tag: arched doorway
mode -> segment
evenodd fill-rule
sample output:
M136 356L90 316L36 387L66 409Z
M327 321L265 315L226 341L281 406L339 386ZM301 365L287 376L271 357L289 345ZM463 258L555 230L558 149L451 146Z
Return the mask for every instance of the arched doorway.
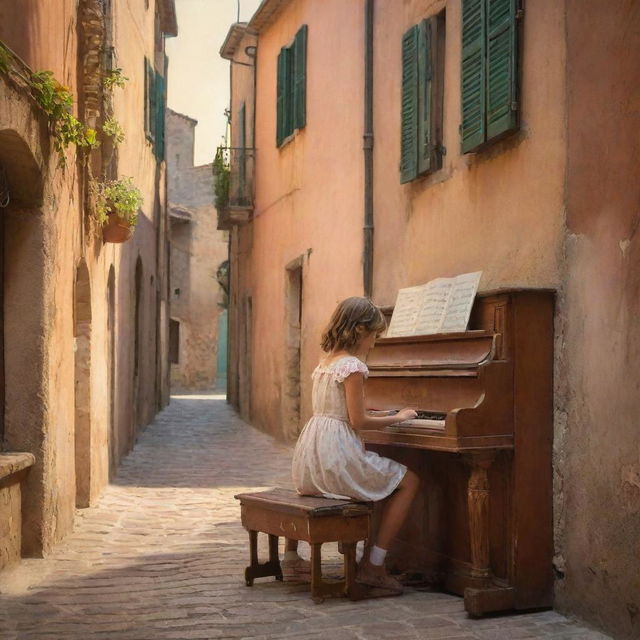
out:
M76 507L89 507L91 501L92 458L91 399L91 326L92 316L91 293L89 273L86 263L83 258L76 269L74 312L75 328L74 332L75 344L75 459L76 483Z
M141 258L138 256L135 269L134 318L134 414L135 412L131 437L131 446L133 446L138 429L142 426L144 417L143 404L141 365L141 351L142 339L141 332L144 325L142 316L143 310L143 267Z

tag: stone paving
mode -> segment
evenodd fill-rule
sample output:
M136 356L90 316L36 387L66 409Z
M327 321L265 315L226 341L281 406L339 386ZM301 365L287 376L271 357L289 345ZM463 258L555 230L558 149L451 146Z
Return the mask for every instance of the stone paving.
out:
M97 507L79 511L76 529L49 559L23 561L16 569L0 578L0 639L5 640L160 640L239 638L262 640L277 638L349 640L401 639L405 640L434 639L516 640L539 638L558 640L607 640L606 636L579 625L552 611L472 620L466 616L461 598L440 593L411 590L401 597L355 602L335 598L315 606L304 586L261 579L251 589L244 585L243 571L248 559L248 537L240 524L235 493L278 485L290 487L289 470L291 449L243 423L227 406L222 396L174 396L171 404L142 435L133 452L124 461L114 484L108 487ZM331 548L326 558L338 568L340 556Z

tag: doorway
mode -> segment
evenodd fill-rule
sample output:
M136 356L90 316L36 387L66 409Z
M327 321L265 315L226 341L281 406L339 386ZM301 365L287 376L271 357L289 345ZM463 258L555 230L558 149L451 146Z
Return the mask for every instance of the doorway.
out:
M286 350L285 375L283 401L283 423L284 436L289 439L294 439L299 432L301 417L301 337L302 315L302 287L303 279L302 256L286 266L285 330Z
M75 446L76 503L78 509L90 506L91 496L92 454L91 411L91 331L92 311L89 273L86 263L83 258L76 269L74 312L74 328L75 352L74 356L75 428L74 434Z

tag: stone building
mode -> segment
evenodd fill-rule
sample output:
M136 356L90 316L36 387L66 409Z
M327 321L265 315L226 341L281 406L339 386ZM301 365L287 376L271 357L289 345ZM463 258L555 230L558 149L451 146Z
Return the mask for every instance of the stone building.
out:
M71 531L76 507L92 506L123 456L132 449L138 433L168 401L168 252L163 124L166 68L164 37L177 34L174 0L84 0L54 3L44 0L17 3L1 0L0 9L0 159L3 314L0 450L0 568L15 562L21 555L42 556ZM96 190L103 182L129 176L143 196L133 237L122 245L103 241L101 224L96 219ZM72 95L71 113L63 99Z
M218 362L226 362L226 319L224 293L217 280L217 271L228 258L228 232L217 230L217 217L214 201L214 176L212 163L194 167L194 131L198 121L168 109L166 115L166 131L169 211L171 234L171 296L170 347L172 388L186 390L206 390L216 387Z
M248 24L233 24L220 54L231 61L232 147L248 149L231 160L231 175L255 171L255 186L242 203L232 201L219 223L230 230L230 333L229 400L259 427L275 435L293 438L310 413L310 374L320 355L319 335L337 301L349 295L371 295L379 305L393 305L398 289L438 278L482 269L482 291L523 286L556 290L554 404L555 607L580 616L623 639L640 634L640 588L637 565L640 524L640 440L635 423L640 410L638 388L640 241L637 233L639 188L635 177L640 141L633 133L638 125L640 6L630 0L541 0L537 2L448 0L359 0L352 2L300 0L264 0ZM412 61L429 41L429 73Z

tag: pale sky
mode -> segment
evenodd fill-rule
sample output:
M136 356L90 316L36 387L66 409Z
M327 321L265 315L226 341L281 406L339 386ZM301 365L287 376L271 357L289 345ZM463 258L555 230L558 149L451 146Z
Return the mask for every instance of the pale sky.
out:
M169 59L168 88L168 107L198 120L195 142L195 164L199 165L211 162L218 144L222 143L226 127L224 111L229 105L229 62L219 57L219 50L232 24L237 21L238 1L240 5L240 21L248 21L262 0L176 0L179 36L166 39L166 48Z

